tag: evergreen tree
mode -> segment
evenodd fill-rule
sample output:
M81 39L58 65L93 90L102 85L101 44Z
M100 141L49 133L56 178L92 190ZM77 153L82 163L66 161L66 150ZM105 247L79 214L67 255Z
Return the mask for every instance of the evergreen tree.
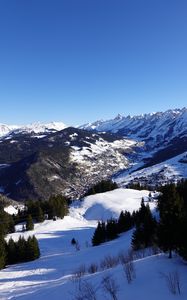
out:
M29 230L33 230L34 228L33 220L31 215L30 214L27 216L26 225L26 230L28 231Z
M33 237L29 237L26 244L26 260L30 261L39 258L40 254L40 252L37 240L34 235Z
M0 239L0 269L4 268L6 263L6 259L5 244L4 238L1 234Z
M114 239L117 238L118 234L117 236L117 224L116 220L112 219L111 219L107 221L106 228L106 239L109 241Z
M177 250L180 243L180 233L183 210L184 204L183 206L183 201L180 197L178 193L174 184L171 184L166 186L162 188L162 193L160 197L159 196L158 207L160 215L160 222L158 230L158 234L159 244L161 248L165 251L169 251L169 258L173 257L172 256L172 250Z
M43 222L44 220L44 215L43 211L39 205L36 218L37 222Z
M17 243L16 244L16 255L15 262L22 262L26 261L26 251L27 253L26 244L26 240L24 239L25 238L20 236Z
M11 238L10 238L7 244L7 262L8 264L12 264L16 262L17 256L16 245L13 239Z
M132 218L130 212L125 211L124 213L123 210L120 214L119 219L118 217L117 227L118 233L121 233L127 231L132 228L133 222L132 223Z
M135 250L142 248L145 248L154 245L156 241L156 235L157 223L155 219L153 218L149 205L145 205L144 201L142 198L141 206L139 210L136 214L136 228L133 234L132 239L132 245Z
M92 241L92 245L95 246L96 246L106 241L106 233L105 224L104 222L100 223L102 222L98 222L98 224L93 236Z
M102 180L102 181L91 187L84 196L93 195L91 194L101 193L116 189L117 188L118 188L117 184L114 182L110 180Z

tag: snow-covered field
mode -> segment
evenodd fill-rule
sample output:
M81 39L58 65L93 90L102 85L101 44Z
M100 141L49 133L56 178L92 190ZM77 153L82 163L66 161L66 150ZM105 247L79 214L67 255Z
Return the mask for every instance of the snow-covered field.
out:
M34 233L39 241L41 252L41 257L37 260L32 262L14 265L0 271L0 299L5 299L46 300L50 299L57 300L66 300L75 299L79 292L80 282L71 277L82 265L86 265L86 271L92 262L98 264L108 255L117 256L121 251L126 252L130 247L132 231L122 234L119 238L115 240L96 247L91 247L91 239L98 219L105 219L112 216L118 216L121 210L130 210L137 209L140 205L141 199L148 196L148 191L141 191L117 189L113 191L88 197L84 199L81 204L76 203L70 210L69 216L66 216L63 220L51 221L48 220L40 224L36 224L34 231L25 233L17 232L11 235L14 239L18 238L20 234L27 235ZM115 268L104 270L98 269L98 273L92 274L85 273L81 280L91 283L96 292L96 299L100 300L107 299L112 299L103 290L101 283L105 275L110 274L117 284L117 299L121 300L125 299L130 300L152 300L187 299L187 266L178 257L170 260L165 256L160 254L135 261L136 277L132 283L128 284L124 275L122 266L118 264ZM163 274L177 270L180 277L182 294L179 296L174 296L169 291ZM73 236L78 241L80 248L79 252L71 243ZM154 204L151 204L154 210Z

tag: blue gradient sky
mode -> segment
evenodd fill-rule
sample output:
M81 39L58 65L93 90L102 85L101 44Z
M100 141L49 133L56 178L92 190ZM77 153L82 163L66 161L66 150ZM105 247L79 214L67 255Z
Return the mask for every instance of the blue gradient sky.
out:
M0 0L0 122L21 124L36 121L62 121L68 124L80 124L102 118L106 119L114 117L117 113L130 114L138 114L186 106L187 100L187 0L181 0L64 0L18 0L14 1Z

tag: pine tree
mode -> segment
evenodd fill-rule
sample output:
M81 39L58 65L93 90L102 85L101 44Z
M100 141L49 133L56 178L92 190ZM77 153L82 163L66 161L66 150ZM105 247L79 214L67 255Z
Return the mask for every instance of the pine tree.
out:
M118 233L121 233L127 231L132 228L132 218L130 212L125 211L124 213L123 210L120 214L119 219L118 217L117 227Z
M0 269L4 268L6 263L6 259L5 246L5 242L3 237L1 234L0 239Z
M93 236L92 241L92 245L95 246L96 246L106 241L106 233L105 224L104 222L100 223L102 222L98 222L98 224Z
M171 184L166 186L162 188L162 193L158 201L158 207L160 215L160 222L158 230L158 234L159 244L163 251L169 251L169 258L173 257L172 256L172 250L177 250L178 246L180 243L180 226L183 213L183 208L184 206L183 201L180 197L178 193L174 184Z
M107 221L106 228L106 239L109 241L114 239L117 238L118 234L117 236L117 224L116 220L112 219L111 219Z
M16 263L17 257L16 245L13 239L11 238L10 238L7 244L7 263L10 264Z
M29 260L34 260L38 258L39 258L40 254L40 252L37 240L34 235L33 237L29 237L26 244L26 260L31 261Z
M30 214L27 216L26 225L26 230L28 231L29 230L33 230L34 228L33 220L31 215Z
M142 248L145 248L154 245L156 241L156 235L157 223L155 219L153 217L148 204L145 206L144 200L142 198L141 206L139 210L136 214L136 228L133 234L132 239L132 245L135 250Z
M24 239L25 238L20 236L17 243L16 244L16 252L17 262L22 262L26 261L26 255L27 251L26 246L26 240Z
M38 208L36 220L38 221L36 222L43 222L44 220L44 215L43 211L40 206Z

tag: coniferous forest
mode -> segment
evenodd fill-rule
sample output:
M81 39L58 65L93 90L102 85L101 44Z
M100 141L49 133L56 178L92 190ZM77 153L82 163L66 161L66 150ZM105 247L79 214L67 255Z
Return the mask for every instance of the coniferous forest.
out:
M156 219L152 214L149 207L149 203L145 204L143 198L142 200L140 209L138 211L134 211L132 214L126 211L121 213L118 220L112 219L106 222L99 222L92 239L92 245L95 246L118 237L119 234L128 230L134 227L134 231L132 235L132 248L135 250L143 249L148 247L157 246L164 252L168 252L169 258L172 258L172 252L174 251L186 260L187 260L187 241L185 238L187 231L187 180L184 180L177 184L178 185L172 184L166 185L160 188L160 195L158 199L157 209L159 217Z
M45 218L49 219L62 218L67 214L68 210L68 203L67 199L60 195L55 196L51 196L48 201L27 201L25 207L24 211L19 211L16 216L12 216L4 211L3 207L0 208L0 218L1 222L0 231L0 269L4 268L6 265L29 261L39 258L40 254L39 246L37 240L34 235L30 236L26 239L20 236L19 241L14 241L11 237L6 243L5 238L7 234L15 232L15 224L24 222L23 231L28 230L34 230L34 222L43 222Z

